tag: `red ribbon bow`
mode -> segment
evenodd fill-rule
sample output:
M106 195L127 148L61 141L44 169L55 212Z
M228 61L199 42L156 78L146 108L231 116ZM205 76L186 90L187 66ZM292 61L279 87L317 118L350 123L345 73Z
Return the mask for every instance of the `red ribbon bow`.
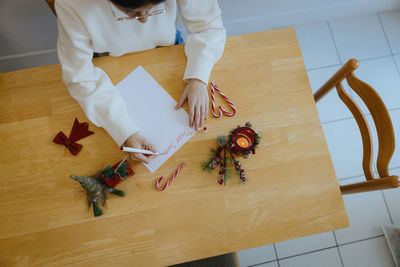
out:
M83 146L80 144L76 143L76 141L80 140L90 135L94 134L94 132L88 130L89 125L87 122L79 123L76 117L72 128L70 134L69 138L67 138L65 134L61 131L59 132L53 140L54 143L59 144L65 145L72 154L76 156L79 153Z

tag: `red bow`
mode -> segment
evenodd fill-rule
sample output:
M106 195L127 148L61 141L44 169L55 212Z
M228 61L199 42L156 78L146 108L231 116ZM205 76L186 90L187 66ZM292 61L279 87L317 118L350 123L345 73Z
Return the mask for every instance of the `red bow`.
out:
M69 137L68 139L65 134L61 131L59 132L53 140L54 143L58 144L62 144L66 146L72 154L76 156L79 153L83 146L80 144L76 143L76 141L80 140L90 135L94 134L94 132L88 130L89 125L87 122L79 123L77 119L76 117Z

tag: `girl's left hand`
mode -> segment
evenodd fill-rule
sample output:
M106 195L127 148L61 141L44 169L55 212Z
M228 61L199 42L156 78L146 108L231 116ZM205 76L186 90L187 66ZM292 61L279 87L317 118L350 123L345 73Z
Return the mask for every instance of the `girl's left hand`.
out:
M188 100L189 118L189 127L194 127L196 131L203 126L204 122L208 117L209 107L209 98L206 84L199 80L195 79L190 79L184 90L178 103L174 109L180 109L184 103Z

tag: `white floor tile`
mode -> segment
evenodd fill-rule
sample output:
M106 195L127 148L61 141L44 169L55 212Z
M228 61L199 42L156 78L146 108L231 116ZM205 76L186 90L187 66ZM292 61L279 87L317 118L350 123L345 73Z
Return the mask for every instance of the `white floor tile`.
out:
M257 267L277 267L279 266L277 261L272 262L266 263L259 265L255 266ZM241 266L239 267L244 267L242 266Z
M387 37L391 48L393 53L395 54L400 52L400 10L393 10L391 11L383 12L379 14L380 17Z
M372 15L367 15L351 18L329 21L332 31L334 39L336 43L341 61L344 63L351 58L355 58L359 60L377 57L387 56L391 55L389 47L377 14L370 14Z
M274 249L273 245L265 245L267 246L263 246L245 250L236 252L238 253L239 262L241 267L257 264L270 261L276 260L275 250Z
M389 215L382 195L381 191L375 191L371 192L345 195L343 197L350 223L350 227L344 229L336 230L335 233L338 244L342 244L372 237L382 235L381 224L386 223L391 223Z
M279 261L281 267L318 267L322 266L327 267L342 267L341 263L337 248L336 247L329 249L320 251L289 258L285 259Z
M333 65L336 65L340 63L329 28L327 22L298 26L295 27L301 50L305 65L307 69L316 68Z
M343 103L338 96L335 88L334 88L318 102L317 107L319 114L321 122L331 121L346 118L351 118L352 116L351 112L348 109ZM340 65L337 66L308 71L309 80L312 88L313 94L332 76L340 69Z
M400 200L400 188L395 188L397 189L393 189L383 190L383 191L386 201L388 208L390 214L394 224L400 224L400 210L399 206ZM390 174L392 175L396 175L400 177L400 169L392 169L394 170L390 170Z
M392 189L384 190L385 197L386 199L389 211L394 224L399 224L400 222L400 210L399 206L400 200L400 188L395 188L397 189ZM400 171L397 171L396 175L400 177Z
M334 237L332 232L328 232L315 235L287 241L275 244L278 258L283 258L301 254L308 252L326 248L331 247L336 245Z
M371 239L350 244L341 246L339 246L340 251L344 266L345 267L352 267L356 266L369 267L394 267L394 262L390 253L389 248L384 237L376 237L378 238Z
M392 56L382 58L363 61L360 62L360 67L354 72L357 77L371 86L376 90L384 102L388 109L400 108L400 75L397 69ZM360 98L353 91L352 95L356 101L360 106L365 114L368 114L369 112L364 104Z
M363 149L361 136L357 125L354 119L348 119L340 121L328 123L322 125L329 150L338 179L359 176L363 174L362 165L362 161Z

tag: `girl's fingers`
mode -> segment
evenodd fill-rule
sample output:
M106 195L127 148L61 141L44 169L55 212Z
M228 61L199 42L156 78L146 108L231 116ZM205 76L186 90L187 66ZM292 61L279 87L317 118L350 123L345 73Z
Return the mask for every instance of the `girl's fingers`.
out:
M132 159L134 160L146 163L150 162L149 161L147 157L140 153L132 153L134 158Z
M136 161L141 161L137 158L136 154L138 153L134 153L132 152L130 153L129 153L131 160Z
M182 94L180 99L178 103L175 107L175 109L178 109L182 107L182 106L185 102L187 98L187 96L185 92L187 91L185 90Z
M192 127L193 127L194 121L195 109L194 105L189 105L189 126Z
M197 103L195 110L196 110L195 119L195 129L198 130L200 125L201 117L202 113L201 115L201 106L198 104Z
M203 126L205 118L205 106L204 104L202 105L200 111L201 109L201 118L199 127L201 128Z
M135 141L127 144L128 145L131 147L138 148L146 150L149 150L153 152L156 152L153 144L149 143L144 137L140 136L138 136L136 140L135 138ZM156 155L152 155L139 153L130 152L129 155L132 160L141 162L145 163L149 163Z
M155 149L154 145L150 143L147 143L146 145L148 148L147 149L153 152L157 152Z
M147 163L148 163L156 157L158 156L156 155L149 155L151 156L147 157L148 161Z

